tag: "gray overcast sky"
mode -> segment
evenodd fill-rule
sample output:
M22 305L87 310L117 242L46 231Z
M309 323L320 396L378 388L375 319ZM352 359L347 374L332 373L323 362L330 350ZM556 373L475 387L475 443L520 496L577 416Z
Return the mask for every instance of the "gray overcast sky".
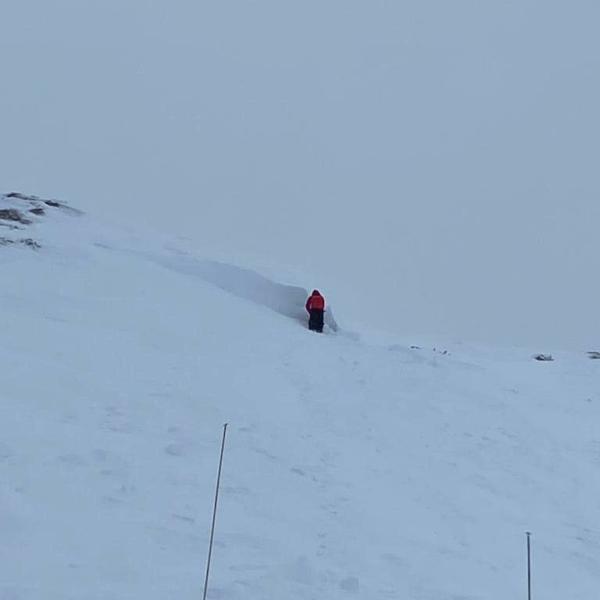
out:
M600 343L599 297L600 153L600 2L592 1L514 0L277 1L23 0L0 4L0 139L0 189L54 195L99 215L138 218L248 263L250 257L264 257L315 275L306 285L318 285L334 293L338 314L386 330L445 334L459 338L585 348Z

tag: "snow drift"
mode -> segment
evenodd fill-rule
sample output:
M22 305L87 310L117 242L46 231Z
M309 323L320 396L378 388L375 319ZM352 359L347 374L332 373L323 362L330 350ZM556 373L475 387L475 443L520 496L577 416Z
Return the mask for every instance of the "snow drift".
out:
M157 263L172 270L199 278L237 297L268 308L279 314L306 325L307 319L305 303L309 293L306 288L278 283L252 270L221 262L209 260L201 260L178 253L173 256L162 256L153 258ZM326 312L325 323L333 331L338 331L338 326L333 315L332 307L328 307Z

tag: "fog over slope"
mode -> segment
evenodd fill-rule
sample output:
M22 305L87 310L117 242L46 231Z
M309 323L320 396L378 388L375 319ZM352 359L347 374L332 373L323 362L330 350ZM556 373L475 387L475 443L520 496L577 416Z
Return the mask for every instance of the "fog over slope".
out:
M189 245L253 264L292 265L342 302L345 319L392 331L431 332L455 337L586 349L600 338L595 306L600 288L597 275L600 184L597 177L600 88L599 4L591 1L448 2L444 0L396 2L202 2L31 0L1 6L0 70L4 90L0 96L0 190L15 189L69 199L91 212L126 221L132 217L189 239Z

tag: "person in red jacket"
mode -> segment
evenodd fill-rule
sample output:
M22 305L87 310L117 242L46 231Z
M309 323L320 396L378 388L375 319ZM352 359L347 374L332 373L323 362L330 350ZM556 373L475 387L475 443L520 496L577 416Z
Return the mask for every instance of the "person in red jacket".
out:
M325 299L318 290L313 290L306 303L306 309L310 315L309 320L309 329L321 333L323 332L324 323Z

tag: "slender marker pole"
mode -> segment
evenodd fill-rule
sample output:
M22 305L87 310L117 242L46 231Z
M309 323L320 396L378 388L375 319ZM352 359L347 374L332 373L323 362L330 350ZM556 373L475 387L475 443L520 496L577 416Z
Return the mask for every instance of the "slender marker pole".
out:
M223 427L223 433L220 456L214 503L212 522L207 563L204 587L203 600L206 600L207 595L210 570L215 529L218 503L221 476L224 453L227 428L228 424L226 423Z
M531 532L526 532L527 540L527 565L528 587L528 600L531 600L532 597L531 592L531 536Z

